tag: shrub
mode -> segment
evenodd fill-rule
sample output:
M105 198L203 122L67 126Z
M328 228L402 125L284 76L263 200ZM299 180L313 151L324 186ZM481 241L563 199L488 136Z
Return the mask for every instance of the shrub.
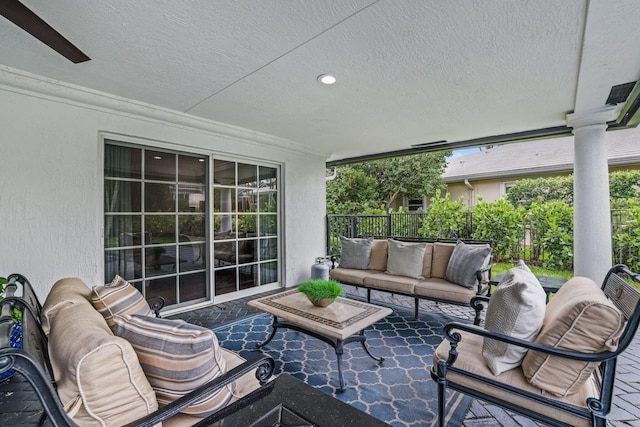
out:
M463 205L462 198L457 201L452 201L448 192L443 198L437 195L431 199L429 209L427 214L422 223L422 227L418 230L422 237L429 238L434 238L460 236L465 228L467 223L467 215L468 209Z
M493 203L483 202L481 199L474 209L474 218L475 230L473 233L473 239L494 240L494 256L498 259L513 259L518 258L520 245L524 238L524 225L526 217L526 210L522 207L514 207L505 197Z

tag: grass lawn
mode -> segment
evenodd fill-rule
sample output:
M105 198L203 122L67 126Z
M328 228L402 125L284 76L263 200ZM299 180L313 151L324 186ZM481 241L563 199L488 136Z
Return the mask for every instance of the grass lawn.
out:
M528 266L533 274L540 276L565 277L563 278L569 279L574 276L573 271L561 270L552 270L540 267L532 266ZM514 266L512 263L494 263L492 266L492 277L496 276L496 275L507 271Z

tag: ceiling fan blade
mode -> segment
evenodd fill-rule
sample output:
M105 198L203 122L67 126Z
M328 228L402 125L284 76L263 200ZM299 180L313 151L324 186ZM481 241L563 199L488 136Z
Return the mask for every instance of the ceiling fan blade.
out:
M17 0L0 0L0 14L9 20L74 63L84 62L91 59L33 12Z

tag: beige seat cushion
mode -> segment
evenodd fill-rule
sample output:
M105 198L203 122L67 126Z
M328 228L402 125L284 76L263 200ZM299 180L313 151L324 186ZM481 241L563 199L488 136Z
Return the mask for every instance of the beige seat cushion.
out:
M386 271L387 267L388 249L387 240L378 239L373 241L371 247L370 261L371 269L373 270Z
M67 306L77 304L83 304L90 301L91 294L91 290L83 281L78 278L64 278L59 280L55 283L47 296L42 308L41 317L41 324L45 334L49 334L51 322L60 309Z
M330 271L330 279L343 283L347 283L355 285L363 285L365 279L374 275L384 273L384 271L370 270L347 269L343 268L337 268Z
M476 296L476 290L463 287L452 283L442 278L432 278L429 279L419 280L415 282L414 292L416 296L421 296L468 304L472 297Z
M455 243L443 243L438 242L434 243L431 270L431 277L444 279L445 277L447 267L452 253L455 247Z
M587 353L594 353L616 350L624 325L624 316L608 299L593 280L582 277L574 277L562 286L547 306L542 328L534 342L553 347ZM561 396L575 393L591 375L597 364L569 360L533 351L529 351L523 360L522 367L525 375L531 383L551 393Z
M462 339L458 347L458 357L453 366L484 377L495 379L502 383L539 395L550 397L545 391L528 383L520 368L511 369L495 377L484 362L482 351L483 340L481 336L462 332ZM573 426L591 426L591 422L540 403L535 402L513 393L483 384L466 375L448 371L447 378L450 382L474 389L528 409L545 414ZM597 391L592 378L583 384L576 393L563 399L554 398L585 409L587 398L597 396ZM450 347L449 343L445 338L436 350L433 357L434 367L439 360L447 360Z
M414 292L415 283L419 280L408 277L385 274L380 274L376 275L373 275L364 279L364 286L390 291L393 291L402 293L411 294Z
M121 426L157 410L156 396L139 364L136 354L131 345L124 339L113 336L103 317L95 310L89 301L60 308L51 322L49 346L49 353L60 399L66 411L75 423L82 426L91 425Z
M432 264L434 244L432 243L427 243L425 247L425 251L424 255L422 275L424 279L430 278L432 274Z

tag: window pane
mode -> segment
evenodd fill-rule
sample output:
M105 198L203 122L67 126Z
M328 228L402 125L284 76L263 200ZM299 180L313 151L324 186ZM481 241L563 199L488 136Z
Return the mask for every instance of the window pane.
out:
M179 198L178 209L181 212L206 212L206 204L205 187L200 185L191 185L179 184L178 189Z
M273 236L277 235L277 215L260 215L260 236Z
M105 144L105 177L114 177L140 179L141 177L141 149Z
M206 266L206 261L207 257L205 244L203 244L181 245L179 249L180 272L204 269Z
M206 157L195 157L182 155L178 155L178 181L183 182L202 184L206 183Z
M213 215L213 224L214 238L215 240L224 239L230 238L230 233L234 233L236 221L235 219L235 215Z
M178 220L179 242L206 241L205 226L205 215L178 215Z
M257 187L257 166L240 163L238 163L238 186L253 187Z
M256 233L256 225L257 215L251 215L238 215L238 221L237 226L238 232L243 233Z
M134 234L140 235L141 231L141 215L105 215L105 228L104 235L105 247L129 246L133 246ZM138 237L138 246L140 243L140 238Z
M104 189L105 193L105 204L104 208L105 212L141 212L141 183L139 182L106 180Z
M176 219L175 215L145 215L145 231L150 234L151 244L157 244L176 243Z
M207 293L206 272L200 272L198 273L188 274L179 276L179 286L180 302L183 303L199 299L207 298Z
M277 282L278 279L277 274L277 262L270 262L266 263L260 264L260 285L268 284Z
M258 264L242 267L239 268L239 286L241 290L259 286L258 277Z
M105 283L108 283L112 281L117 274L127 280L134 280L142 277L142 270L141 265L142 253L142 249L126 249L122 250L105 251Z
M144 189L145 200L144 204L145 208L145 212L175 212L176 207L175 202L175 184L167 184L145 183Z
M231 264L236 264L236 241L215 241L213 247L214 245L214 267L222 267L227 266ZM226 236L229 238L234 238L231 236Z
M249 239L245 240L238 240L238 254L237 256L238 264L244 264L254 262L258 261L257 260L255 248L256 248L257 240L255 239Z
M220 160L214 160L214 185L223 185L236 186L235 162L226 161Z
M145 150L145 179L152 180L176 181L176 155L174 154L149 150Z
M277 212L277 195L276 190L269 190L261 189L259 195L259 208L260 212Z
M216 270L214 274L215 288L215 295L219 295L237 291L236 286L237 269L234 267L220 270Z
M236 197L236 190L228 188L214 188L214 212L236 212L236 205L235 201Z
M169 246L149 247L144 249L146 265L145 275L148 277L168 274L177 272L176 265L176 246L174 245Z
M257 212L257 203L256 194L254 190L248 189L238 189L238 212Z
M263 260L277 259L277 238L270 238L268 239L260 239L260 260L265 261Z
M277 177L277 169L275 168L260 166L259 171L260 187L265 188L276 189Z
M168 277L145 281L145 297L148 298L159 296L165 299L165 306L173 305L177 303L176 292L176 276Z

